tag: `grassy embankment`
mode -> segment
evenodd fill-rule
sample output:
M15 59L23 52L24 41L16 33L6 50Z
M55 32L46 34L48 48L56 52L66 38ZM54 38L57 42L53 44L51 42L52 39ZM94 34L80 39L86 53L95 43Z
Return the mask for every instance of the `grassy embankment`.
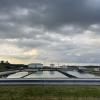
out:
M98 86L41 86L35 85L37 86L0 86L0 100L100 100L100 87Z
M6 65L5 64L1 64L0 62L0 72L5 71L6 71Z

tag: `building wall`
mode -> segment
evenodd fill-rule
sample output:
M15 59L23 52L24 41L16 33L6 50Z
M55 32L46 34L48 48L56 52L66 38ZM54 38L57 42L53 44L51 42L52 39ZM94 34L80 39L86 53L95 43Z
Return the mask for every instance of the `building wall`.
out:
M33 64L29 64L28 67L29 68L43 68L43 64L39 63L31 63Z
M50 64L50 67L53 68L55 67L55 64Z

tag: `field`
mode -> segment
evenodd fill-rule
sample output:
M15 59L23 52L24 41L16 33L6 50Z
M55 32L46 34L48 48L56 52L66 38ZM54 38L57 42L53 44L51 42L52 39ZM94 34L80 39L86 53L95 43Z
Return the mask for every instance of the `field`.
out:
M33 86L0 86L0 100L100 100L100 87L98 86L43 86L45 85L41 86L35 85Z

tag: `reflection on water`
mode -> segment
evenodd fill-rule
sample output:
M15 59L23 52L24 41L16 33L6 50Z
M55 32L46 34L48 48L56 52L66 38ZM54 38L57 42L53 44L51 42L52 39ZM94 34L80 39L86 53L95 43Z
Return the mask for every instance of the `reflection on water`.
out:
M43 71L39 71L35 72L38 76L39 76L43 74Z
M28 75L28 72L19 72L12 74L7 77L8 78L20 78L25 76Z
M54 71L50 71L50 74L55 74L55 72Z
M43 71L31 72L30 76L29 74L28 76L29 72L27 71L22 71L24 72L19 72L12 74L11 74L6 78L70 78L61 73L57 71ZM100 78L100 76L96 76L92 74L86 73L80 73L76 71L65 71L66 73L77 77L78 78Z
M99 76L96 76L92 74L86 73L81 73L77 71L67 71L65 72L71 75L76 76L78 78L100 78Z
M26 78L68 78L68 77L57 71L39 71L37 72L25 77Z

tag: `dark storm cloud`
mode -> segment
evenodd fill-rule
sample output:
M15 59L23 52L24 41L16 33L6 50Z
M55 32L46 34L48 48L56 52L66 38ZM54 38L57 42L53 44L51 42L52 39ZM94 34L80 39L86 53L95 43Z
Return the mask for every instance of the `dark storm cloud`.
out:
M74 34L83 33L83 31L87 29L89 25L93 24L98 23L100 22L100 13L98 13L100 9L100 8L95 8L98 10L93 10L91 7L87 6L87 0L75 0L77 1L69 0L30 0L8 0L0 0L0 38L34 38L36 34L44 34L46 31L55 32L59 34ZM21 29L25 24L28 27L34 28L35 27L43 27L44 31L40 32L35 31L29 32L28 33L29 35L26 34L24 30L23 32ZM67 27L70 26L73 28L70 30L63 30L63 27Z
M76 1L70 0L38 0L16 0L1 0L0 2L1 12L5 13L9 12L7 13L11 14L12 11L16 9L14 8L21 8L19 9L25 8L29 10L30 14L30 15L26 17L24 16L22 17L21 22L20 22L20 18L17 17L19 16L15 16L11 15L13 18L11 19L9 19L18 23L29 24L33 26L36 25L43 25L48 29L54 29L63 25L70 24L75 24L88 25L100 22L100 14L99 12L100 8L95 8L98 10L94 10L87 5L87 1L90 1L88 0L74 0Z

